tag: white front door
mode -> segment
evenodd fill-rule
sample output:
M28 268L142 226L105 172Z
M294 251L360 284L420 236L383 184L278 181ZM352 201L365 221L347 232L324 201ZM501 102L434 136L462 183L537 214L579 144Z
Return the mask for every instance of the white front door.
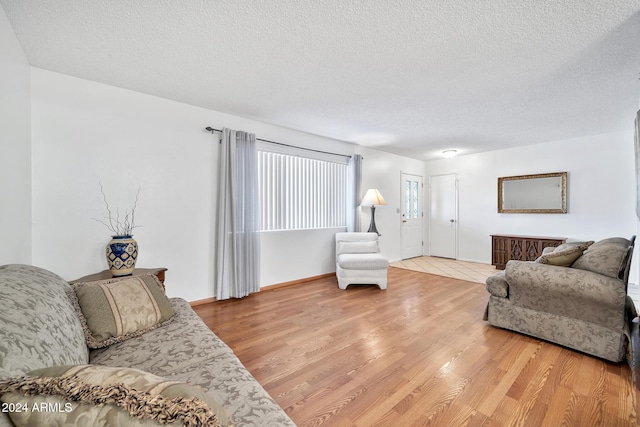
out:
M431 176L429 188L430 200L429 243L430 255L434 256L457 259L457 187L456 183L457 179L455 174Z
M422 200L423 188L423 181L421 176L406 174L402 174L402 184L401 188L402 196L402 202L401 206L402 216L402 221L401 225L402 231L402 258L406 259L421 256L423 255L423 204Z

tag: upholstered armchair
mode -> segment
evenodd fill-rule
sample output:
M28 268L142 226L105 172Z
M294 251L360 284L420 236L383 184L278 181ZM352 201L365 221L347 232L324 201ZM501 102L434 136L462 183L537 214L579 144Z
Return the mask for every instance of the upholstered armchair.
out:
M386 258L380 254L377 233L340 232L342 233L336 233L335 239L336 243L336 273L338 284L340 289L345 289L352 284L373 284L378 286L382 290L386 289L387 285L387 272L389 264Z
M616 362L623 360L626 356L629 342L631 322L637 314L633 302L626 292L635 236L630 239L618 238L606 239L590 245L586 242L561 245L554 249L546 250L536 262L508 261L505 270L487 278L486 287L490 295L484 319L492 325L526 334L549 341L605 359Z

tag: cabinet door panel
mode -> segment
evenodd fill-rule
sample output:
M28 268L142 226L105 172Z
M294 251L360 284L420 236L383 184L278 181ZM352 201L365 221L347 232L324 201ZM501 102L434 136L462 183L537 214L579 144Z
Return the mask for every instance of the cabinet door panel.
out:
M492 235L492 263L498 269L504 269L508 260L534 261L541 255L544 248L549 247L556 247L565 242L567 238L554 238L526 236Z

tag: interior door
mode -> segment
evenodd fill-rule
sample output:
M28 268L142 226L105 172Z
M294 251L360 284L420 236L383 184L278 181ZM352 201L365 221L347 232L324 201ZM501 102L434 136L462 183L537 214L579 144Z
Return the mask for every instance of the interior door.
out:
M406 174L403 173L401 190L402 194L401 208L402 212L402 258L406 259L421 256L423 255L423 204L422 200L423 190L423 180L421 176Z
M431 256L457 259L457 178L455 174L445 175L431 176L429 188L430 200L429 237L429 252Z

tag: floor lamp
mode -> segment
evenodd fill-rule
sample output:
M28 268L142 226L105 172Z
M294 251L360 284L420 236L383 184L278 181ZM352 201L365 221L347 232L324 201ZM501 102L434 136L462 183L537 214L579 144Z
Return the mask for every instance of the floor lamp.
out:
M377 189L368 189L360 205L361 207L370 206L371 208L371 220L368 232L374 232L380 236L375 223L375 206L379 206L387 204L383 197Z

